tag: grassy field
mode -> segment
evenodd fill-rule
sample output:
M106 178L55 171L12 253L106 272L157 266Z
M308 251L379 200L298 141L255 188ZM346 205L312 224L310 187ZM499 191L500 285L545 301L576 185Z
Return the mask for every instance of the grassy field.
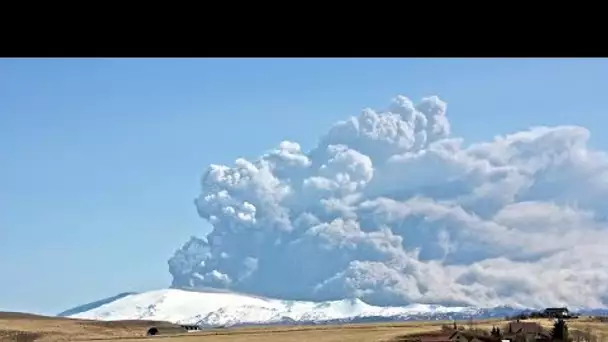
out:
M79 320L12 313L0 313L0 341L16 341L20 342L39 341L43 342L70 341L108 341L119 340L124 342L135 341L158 340L164 342L186 342L190 341L229 342L245 341L258 342L280 342L303 341L325 342L342 341L395 341L406 335L440 330L442 324L451 323L438 321L426 322L409 322L370 324L321 326L261 327L207 330L199 332L186 332L178 326L164 322L138 321L120 321L108 322ZM596 334L608 338L608 323L598 323L584 318L567 322L571 330L592 331ZM496 320L474 321L474 328L490 330L493 326L501 326L507 322ZM159 336L145 337L147 329L152 326L157 326L160 332ZM552 320L534 320L548 328L552 327ZM458 322L458 324L468 327L468 322Z
M83 341L101 339L117 339L133 337L138 337L144 335L149 327L154 326L158 327L160 332L166 334L175 334L183 332L181 327L165 322L135 321L124 321L110 322L77 320L16 313L0 312L0 341L17 341L21 342L34 341Z

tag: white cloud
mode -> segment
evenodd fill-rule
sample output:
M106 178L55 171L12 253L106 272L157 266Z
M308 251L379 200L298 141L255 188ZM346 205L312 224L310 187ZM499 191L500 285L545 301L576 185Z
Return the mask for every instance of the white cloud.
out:
M584 128L571 126L539 127L496 138L492 141L466 145L463 140L451 136L445 103L436 97L425 98L416 106L406 97L398 96L386 111L363 110L360 115L337 123L322 137L318 146L306 154L297 143L286 141L254 162L238 159L233 167L212 165L203 177L201 194L195 201L199 215L213 224L214 230L204 239L192 238L169 262L174 286L215 286L276 297L316 300L357 297L374 304L402 304L416 302L488 306L505 304L530 306L561 305L597 307L608 305L608 249L608 224L603 214L608 208L608 154L588 148L589 131Z

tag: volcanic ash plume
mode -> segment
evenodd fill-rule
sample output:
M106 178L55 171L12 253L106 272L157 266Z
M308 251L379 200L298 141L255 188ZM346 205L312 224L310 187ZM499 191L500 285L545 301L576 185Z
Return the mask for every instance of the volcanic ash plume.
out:
M478 306L515 305L537 306L560 305L596 307L608 305L608 225L603 214L608 208L608 155L588 148L589 130L574 126L538 127L467 146L462 139L452 136L444 102L435 96L422 99L416 106L405 96L397 96L386 111L363 110L360 115L335 124L312 151L304 153L296 142L284 141L255 161L237 159L233 166L211 165L203 176L201 194L195 201L199 215L214 226L205 239L193 237L168 261L175 287L214 287L284 299L327 300L357 297L368 303L378 305L400 305L412 302Z

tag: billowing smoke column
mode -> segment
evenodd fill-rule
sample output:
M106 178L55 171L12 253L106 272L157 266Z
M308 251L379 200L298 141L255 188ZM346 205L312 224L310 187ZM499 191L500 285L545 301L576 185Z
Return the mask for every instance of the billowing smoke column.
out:
M238 158L233 167L212 164L203 176L201 193L195 202L199 215L213 224L213 231L204 239L193 237L168 261L175 287L215 287L285 299L325 300L356 297L375 305L403 305L411 302L477 306L518 305L532 306L561 305L597 307L608 305L608 224L604 215L608 209L608 154L591 150L586 145L590 134L585 128L572 126L540 127L465 146L461 138L451 138L445 103L436 96L425 98L415 106L407 97L397 96L387 111L363 110L360 115L335 124L312 151L305 154L297 143L286 141L254 162Z

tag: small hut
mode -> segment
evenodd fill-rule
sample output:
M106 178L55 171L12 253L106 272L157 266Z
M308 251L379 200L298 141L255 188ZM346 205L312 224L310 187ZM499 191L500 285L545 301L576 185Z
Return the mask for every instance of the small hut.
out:
M147 332L147 336L152 336L157 335L159 331L158 330L156 327L152 327L150 328L149 328Z

